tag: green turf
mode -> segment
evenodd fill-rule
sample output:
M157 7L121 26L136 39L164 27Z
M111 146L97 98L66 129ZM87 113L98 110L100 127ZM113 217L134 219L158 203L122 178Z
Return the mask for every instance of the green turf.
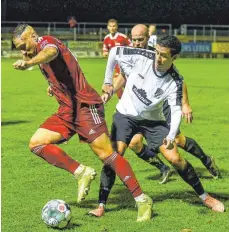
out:
M46 202L52 199L62 199L70 204L73 215L71 227L63 231L98 232L135 232L139 231L166 232L179 232L190 227L192 232L224 232L229 231L229 218L228 211L222 214L213 212L202 205L190 187L186 184L176 175L172 176L170 182L165 185L158 185L159 171L137 158L132 152L128 151L126 155L136 173L145 192L154 199L154 212L152 221L145 223L135 223L137 212L134 202L130 194L118 179L110 196L105 217L99 219L88 216L87 212L96 206L99 184L99 176L92 184L91 191L86 201L79 207L76 202L77 185L75 180L69 173L51 166L31 153L28 148L29 139L46 117L56 111L57 105L54 99L46 96L47 84L38 69L31 71L17 71L12 68L13 60L3 60L2 59L2 232L37 232L56 231L46 227L41 220L41 209ZM190 125L182 124L182 131L188 136L196 139L206 152L214 155L222 173L223 179L217 180L211 179L209 174L198 159L181 152L195 166L203 184L208 191L225 203L226 208L229 208L229 154L228 150L229 134L229 87L228 74L229 60L197 60L183 59L177 61L177 66L185 78L189 91L190 100L194 113L194 122ZM78 138L74 137L62 148L74 158L88 165L95 167L99 174L102 164L92 153L87 145L78 142ZM105 66L105 60L99 59L80 59L81 66L89 82L99 91L102 83ZM110 125L117 100L115 96L106 107L106 119Z

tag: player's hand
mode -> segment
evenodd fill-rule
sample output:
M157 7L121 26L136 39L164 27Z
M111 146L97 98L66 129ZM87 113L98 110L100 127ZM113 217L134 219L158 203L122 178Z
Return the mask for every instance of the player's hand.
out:
M174 141L166 137L165 139L164 137L163 143L166 147L166 149L171 150L174 148L173 141L174 143Z
M106 104L111 98L111 97L108 93L103 93L105 94L101 95L101 98L104 104Z
M23 60L20 60L16 61L13 65L14 68L18 70L24 70L30 67L27 63L27 61Z
M113 95L114 89L113 85L105 85L105 83L102 87L102 92L105 93L109 94L110 97Z
M185 118L186 122L187 123L191 124L193 120L192 108L191 107L189 104L184 104L182 107L182 118Z
M51 87L49 85L47 89L47 94L49 97L53 97L53 92Z
M104 58L108 57L109 52L108 54L108 52L103 52L103 56Z

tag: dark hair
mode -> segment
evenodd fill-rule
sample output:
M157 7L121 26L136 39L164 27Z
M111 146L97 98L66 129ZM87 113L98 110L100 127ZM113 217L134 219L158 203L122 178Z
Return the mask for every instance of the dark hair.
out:
M175 55L180 53L181 49L181 44L177 37L175 36L165 36L163 37L159 39L158 38L157 44L163 47L166 47L171 49L171 56L173 57Z
M25 30L29 25L24 23L20 24L18 24L16 28L13 30L12 35L12 39L15 39L16 37L20 37Z

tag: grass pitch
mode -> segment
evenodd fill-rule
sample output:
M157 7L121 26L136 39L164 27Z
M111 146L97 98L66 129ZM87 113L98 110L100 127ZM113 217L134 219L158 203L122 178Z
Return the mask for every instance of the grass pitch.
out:
M47 84L39 69L21 72L13 69L11 64L16 60L2 59L2 66L2 212L2 232L36 232L57 231L52 229L48 229L41 220L41 210L45 203L52 199L62 199L70 204L73 216L70 227L63 231L98 232L136 232L140 231L167 232L179 232L183 231L202 232L224 232L229 231L229 218L228 211L224 213L215 213L203 206L190 187L175 174L171 177L171 181L164 185L158 185L159 171L135 157L132 152L128 150L125 156L130 162L140 182L143 189L154 201L154 211L152 221L145 223L136 223L137 210L133 198L118 178L111 194L107 207L107 212L103 218L95 218L87 215L88 211L96 206L99 186L99 175L92 184L91 190L87 200L79 207L76 202L77 186L75 179L68 173L63 170L51 166L30 152L28 148L29 139L43 121L57 109L57 104L54 99L46 95ZM194 121L190 126L182 122L181 129L184 134L197 140L206 152L215 156L216 161L222 173L223 179L213 180L199 160L184 152L181 153L194 165L206 190L214 196L224 202L227 209L229 208L229 154L228 150L229 134L229 87L228 74L229 60L200 60L180 59L175 64L184 77L188 87L190 100L194 113ZM71 139L67 145L60 145L64 150L74 158L87 165L94 167L99 174L102 164L90 150L86 144L79 143L76 135ZM102 85L106 61L102 59L81 59L80 64L89 82L99 91ZM109 126L111 122L117 100L115 96L106 106L106 118Z

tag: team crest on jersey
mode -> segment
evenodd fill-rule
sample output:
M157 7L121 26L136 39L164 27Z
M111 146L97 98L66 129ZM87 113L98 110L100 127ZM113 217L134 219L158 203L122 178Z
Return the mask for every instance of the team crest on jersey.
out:
M162 89L158 88L157 87L156 93L155 91L154 97L158 99L161 97L164 92Z
M147 97L147 95L146 91L142 89L138 89L134 84L132 89L135 94L139 100L143 103L148 106L152 103Z
M40 48L43 49L48 43L48 41L47 40L43 40L40 44Z

